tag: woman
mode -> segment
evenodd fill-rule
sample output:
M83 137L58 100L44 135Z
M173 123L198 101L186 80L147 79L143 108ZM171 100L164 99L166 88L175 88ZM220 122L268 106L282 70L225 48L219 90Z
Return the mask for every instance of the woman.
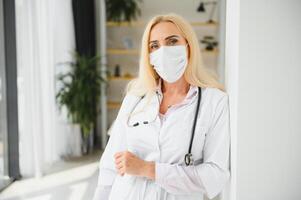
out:
M174 14L156 16L149 22L143 35L139 71L139 76L129 84L119 112L111 130L111 136L100 160L98 185L94 196L94 200L180 200L202 200L204 193L209 198L213 198L222 191L230 176L229 167L229 146L230 142L229 127L229 115L228 96L224 91L223 86L217 82L215 78L208 73L203 66L198 39L189 23L179 16ZM184 156L190 152L194 160L189 161L190 156ZM199 109L196 108L200 99ZM194 125L194 136L192 133Z

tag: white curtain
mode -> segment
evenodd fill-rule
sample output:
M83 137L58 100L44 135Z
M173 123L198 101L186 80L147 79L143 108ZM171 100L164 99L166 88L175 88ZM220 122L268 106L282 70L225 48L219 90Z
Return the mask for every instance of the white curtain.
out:
M59 160L64 156L69 155L80 155L80 133L78 127L70 125L67 121L65 113L59 114L55 101L55 95L57 88L55 76L59 72L69 70L57 64L61 62L72 61L71 51L75 50L75 43L71 0L16 0L16 20L17 42L18 78L18 91L19 125L20 165L21 174L25 177L32 176L41 177L53 163Z

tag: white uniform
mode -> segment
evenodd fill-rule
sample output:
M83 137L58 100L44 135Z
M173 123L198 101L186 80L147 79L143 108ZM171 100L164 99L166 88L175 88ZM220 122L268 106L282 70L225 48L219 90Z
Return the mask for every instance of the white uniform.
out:
M202 200L204 194L211 199L222 191L230 176L229 165L229 148L230 144L229 111L228 95L220 90L215 88L202 88L202 99L195 132L192 149L193 158L196 162L194 166L185 166L184 161L184 157L188 150L190 141L192 125L197 103L197 95L194 95L191 100L187 102L176 110L162 122L158 116L159 106L162 99L162 95L161 91L152 97L150 103L146 105L146 98L142 99L133 112L143 109L143 111L132 116L127 124L128 115L132 110L139 98L135 96L127 94L123 100L122 104L111 130L111 136L99 163L99 174L98 185L93 200ZM117 152L126 150L132 152L143 160L156 162L155 169L156 173L155 180L129 175L121 176L116 173L113 155ZM143 125L133 127L127 125L134 124L136 121ZM197 92L196 86L191 86L190 90L195 89ZM143 121L149 121L149 124L142 124ZM199 162L203 159L202 163Z

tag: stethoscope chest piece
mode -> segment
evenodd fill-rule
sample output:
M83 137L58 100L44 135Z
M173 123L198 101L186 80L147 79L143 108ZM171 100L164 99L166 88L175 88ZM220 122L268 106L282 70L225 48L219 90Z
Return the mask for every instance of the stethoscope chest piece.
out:
M201 99L201 89L202 88L198 87L198 98L196 110L193 123L192 130L192 134L190 140L190 144L188 149L188 153L186 154L185 155L184 161L185 161L186 166L191 165L195 164L194 163L194 162L191 151L192 149L193 140L195 132L196 125L198 117L199 110Z
M186 166L190 165L194 165L193 164L194 161L191 153L187 153L186 155L185 153L185 162Z

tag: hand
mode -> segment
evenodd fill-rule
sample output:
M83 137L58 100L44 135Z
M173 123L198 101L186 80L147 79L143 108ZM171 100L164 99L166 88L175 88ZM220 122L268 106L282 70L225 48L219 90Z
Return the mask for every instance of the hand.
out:
M138 176L146 177L151 179L155 179L155 163L153 162L148 162L141 159L134 154L128 151L123 151L125 152L119 152L114 155L115 161L115 166L119 174L122 176L125 174L128 174Z

